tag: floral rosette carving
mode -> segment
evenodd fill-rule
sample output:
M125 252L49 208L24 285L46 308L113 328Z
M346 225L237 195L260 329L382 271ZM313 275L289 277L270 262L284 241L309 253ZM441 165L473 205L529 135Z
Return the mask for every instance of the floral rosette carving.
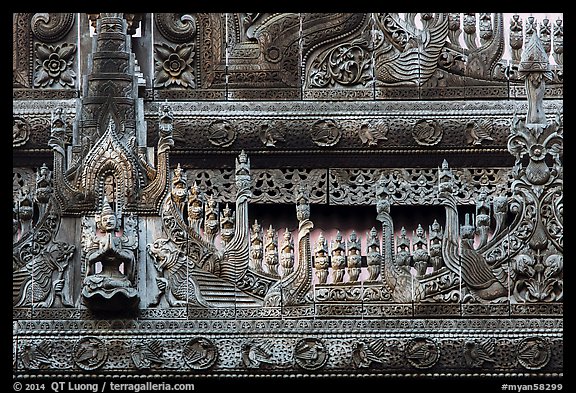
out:
M76 51L76 45L65 43L61 45L55 46L38 43L36 45L36 65L34 83L34 87L44 87L51 86L57 83L64 87L74 87L74 79L76 74L72 68L72 64L74 59L74 54Z
M544 186L562 175L562 165L560 158L563 152L563 127L560 114L557 115L554 121L544 127L537 125L527 125L525 121L518 118L514 113L514 118L510 129L511 133L508 142L508 149L516 159L513 172L515 178L533 186L537 196L541 194ZM523 169L521 161L526 154L530 158L527 166ZM545 159L547 156L551 156L553 165L550 168Z
M173 84L187 88L187 87L194 88L196 87L194 71L192 65L195 54L194 45L190 44L184 44L173 47L166 44L155 45L155 87L167 87Z

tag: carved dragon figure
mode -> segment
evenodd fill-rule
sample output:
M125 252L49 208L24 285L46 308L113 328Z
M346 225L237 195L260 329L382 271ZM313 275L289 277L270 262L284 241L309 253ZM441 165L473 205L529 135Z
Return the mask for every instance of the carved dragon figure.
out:
M439 200L445 208L446 214L445 230L442 243L442 257L447 267L454 272L461 274L462 281L466 284L473 294L481 299L489 301L507 296L508 292L505 286L496 276L483 255L473 248L471 241L463 240L459 248L459 220L456 200L453 194L453 176L448 167L448 163L444 159L439 175Z

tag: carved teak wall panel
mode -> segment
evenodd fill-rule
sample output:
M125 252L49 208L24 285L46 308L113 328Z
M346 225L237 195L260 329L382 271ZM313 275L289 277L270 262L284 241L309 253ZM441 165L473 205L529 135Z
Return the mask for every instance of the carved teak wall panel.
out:
M29 13L13 15L13 369L14 378L139 375L152 376L260 377L302 374L317 378L343 375L563 377L563 22L510 19L510 33L505 36L503 14L418 13L328 14L122 14Z

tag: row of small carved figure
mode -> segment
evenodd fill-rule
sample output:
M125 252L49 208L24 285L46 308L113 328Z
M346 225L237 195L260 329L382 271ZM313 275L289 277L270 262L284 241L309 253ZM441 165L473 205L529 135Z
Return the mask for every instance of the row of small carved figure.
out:
M283 239L280 245L280 251L278 247L278 236L271 224L266 231L264 240L262 236L262 228L256 219L251 230L249 268L255 272L267 274L273 277L286 277L294 271L294 245L291 232L286 228L283 234Z
M349 282L355 282L360 280L364 258L361 253L361 238L357 236L355 231L352 231L346 244L343 242L342 235L339 230L329 249L327 241L323 233L319 233L314 251L314 265L317 279L320 284L326 284L328 280L330 267L332 273L332 283L343 283L347 271ZM439 223L435 219L430 228L428 238L422 226L419 224L412 237L412 250L409 249L411 241L406 234L406 230L403 226L396 241L396 250L394 262L397 266L404 269L408 273L420 277L437 272L443 265L441 251L441 245L442 235ZM379 279L382 267L382 255L380 251L380 241L376 230L374 226L367 235L367 253L365 257L368 275L366 281L374 281Z
M204 337L196 337L183 342L175 339L145 339L122 343L115 341L123 348L117 348L98 337L86 336L76 340L71 349L73 362L80 369L90 371L102 368L107 362L112 351L128 355L137 369L182 367L182 362L178 357L179 353L185 365L192 369L201 370L209 369L219 363L215 368L228 368L226 364L253 369L268 369L287 370L296 366L306 370L317 370L327 365L330 356L335 356L328 368L379 369L386 367L398 368L405 364L418 369L431 369L441 358L442 343L428 337L417 337L404 340L391 338L385 339L355 340L344 343L351 350L345 355L329 350L332 342L313 337L302 338L294 342L289 339L270 340L251 338L235 348L232 343L218 343L227 347L225 351L219 350L213 341ZM493 337L479 340L467 339L457 346L447 345L447 361L460 364L463 369L484 368L497 369L501 367L509 369L519 363L523 367L530 370L539 370L546 366L552 358L552 345L548 340L538 337L528 337L521 340L514 346L511 340L497 340ZM28 370L71 369L67 362L68 344L45 340L33 344L24 340L18 351L18 356L14 352L13 367ZM463 361L454 358L452 352L459 347ZM114 369L114 364L108 364L105 368ZM116 357L116 361L124 362Z

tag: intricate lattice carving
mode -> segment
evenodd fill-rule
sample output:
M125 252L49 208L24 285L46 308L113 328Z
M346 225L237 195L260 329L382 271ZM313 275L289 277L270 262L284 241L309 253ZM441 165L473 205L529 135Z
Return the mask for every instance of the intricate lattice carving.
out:
M436 186L438 182L437 171L433 169L413 169L409 168L401 169L329 169L330 188L329 203L340 205L354 205L375 204L373 191L376 180L382 176L386 179L387 185L391 200L396 205L405 205L422 204L429 205L437 203ZM483 189L489 196L505 194L512 181L510 170L505 168L463 168L454 170L456 191L455 195L458 204L473 204Z

